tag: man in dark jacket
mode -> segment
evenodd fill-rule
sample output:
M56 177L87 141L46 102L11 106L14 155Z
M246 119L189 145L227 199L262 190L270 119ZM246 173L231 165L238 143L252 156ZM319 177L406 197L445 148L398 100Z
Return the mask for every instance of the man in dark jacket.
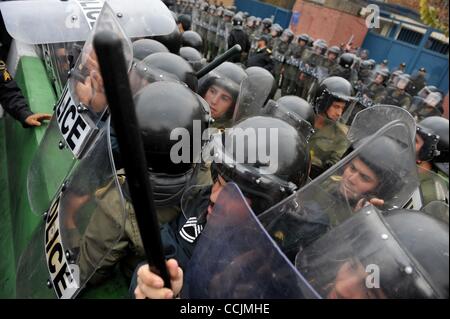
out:
M247 67L258 66L264 68L269 71L273 73L274 64L271 56L272 52L267 46L269 40L268 36L262 35L258 41L258 47L256 51L250 56L247 63Z
M48 120L51 118L51 114L33 113L27 104L25 99L16 83L12 78L8 71L4 62L0 59L0 103L8 114L9 114L14 118L22 123L23 127L40 126L43 120Z
M236 14L233 18L232 22L233 24L233 28L230 33L228 39L228 48L230 48L237 44L239 44L242 50L240 56L238 55L231 59L231 62L235 62L235 63L239 62L243 63L247 59L248 53L250 49L250 43L249 38L243 28L243 23L244 21L241 15Z

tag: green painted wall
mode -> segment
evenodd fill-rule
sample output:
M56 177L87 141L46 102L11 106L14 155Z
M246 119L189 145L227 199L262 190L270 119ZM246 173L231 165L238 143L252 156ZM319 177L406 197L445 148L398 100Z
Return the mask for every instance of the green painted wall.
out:
M0 185L2 189L0 196L0 222L1 228L0 247L2 254L0 261L0 298L15 298L15 270L21 253L28 242L35 228L42 219L33 214L29 205L26 185L27 173L31 160L37 147L45 132L46 125L32 129L24 129L21 124L10 117L6 115L0 122ZM45 69L39 58L33 57L22 57L19 63L15 78L30 106L32 112L39 112L52 113L53 106L56 101L52 86L48 80Z

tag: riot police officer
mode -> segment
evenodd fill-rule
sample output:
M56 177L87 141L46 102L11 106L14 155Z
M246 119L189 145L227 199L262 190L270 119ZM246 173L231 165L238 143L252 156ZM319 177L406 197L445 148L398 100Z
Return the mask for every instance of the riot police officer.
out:
M363 87L362 92L365 97L370 99L374 101L376 103L380 103L380 101L375 98L383 95L383 93L386 89L385 84L387 80L388 76L388 75L384 70L380 70L375 73L375 77L371 83L366 86Z
M153 194L159 222L163 224L174 219L179 215L181 198L182 194L192 177L194 161L199 158L202 142L194 133L194 126L197 122L201 131L207 129L210 121L209 107L203 99L181 83L169 81L162 81L145 86L135 97L135 103L136 113L143 141L144 149L148 167L148 177L152 182ZM108 204L103 206L99 206L90 219L83 237L81 238L79 246L78 264L80 268L81 276L95 271L89 282L93 284L97 284L110 276L115 266L120 263L126 276L131 276L133 270L145 254L133 208L130 204L131 200L126 181L126 176L120 177L123 196L126 202L126 217L124 221L117 216L117 206L120 201L112 190L111 182L96 192L96 196L101 196ZM94 256L101 256L112 248L95 270L89 260ZM182 138L173 139L173 131L181 128L189 132L188 139ZM124 233L117 242L117 224L123 225ZM181 147L182 153L173 154L171 149L181 144L189 147ZM200 149L192 147L193 143L200 143Z
M415 96L422 88L426 86L426 80L425 78L427 73L425 68L421 67L411 78L411 84L408 88L407 92L412 96Z
M239 62L244 63L247 59L248 54L250 49L250 42L248 36L243 29L243 25L244 21L241 15L237 14L233 17L232 24L233 22L233 27L228 38L228 48L230 48L237 44L239 44L242 50L240 55L235 56L231 61L234 62Z
M315 178L331 166L339 161L349 146L349 142L346 137L348 130L346 126L338 121L348 106L353 100L353 89L350 83L343 78L337 77L329 77L321 82L314 97L314 105L316 112L316 116L314 124L315 133L310 140L310 144L312 155L312 163L311 178Z
M434 116L442 116L442 100L443 100L441 92L431 92L426 98L419 102L420 103L414 107L416 109L410 108L410 112L414 117L415 119L419 121L427 117Z
M422 199L422 204L425 205L433 201L439 200L448 203L448 183L449 139L449 121L439 116L432 116L424 119L417 124L416 141L416 160L419 167L419 175L421 187Z
M277 87L281 86L280 85L280 81L283 74L283 82L284 80L284 69L286 54L289 48L290 43L291 43L294 36L293 32L287 28L283 32L280 38L274 40L273 45L272 53L272 57L274 61L274 75Z
M318 81L316 70L316 67L321 66L324 60L324 55L328 48L326 41L322 39L318 39L313 42L313 48L308 50L304 50L302 57L302 63L300 63L297 78L297 95L307 100L310 93L314 88L316 81Z
M246 72L239 66L230 62L225 62L207 74L200 80L198 92L210 106L211 111L211 115L214 120L213 126L220 129L230 127L235 105L238 97L241 83L246 76Z
M10 115L21 123L23 127L41 126L42 121L51 119L52 114L33 113L30 109L16 82L12 78L8 71L4 62L0 59L0 103L6 111Z
M288 52L286 52L286 62L284 75L285 79L284 79L281 92L282 92L282 95L290 95L295 93L296 89L296 82L299 64L302 57L303 52L306 48L310 37L306 34L301 34L298 38L296 43L293 41L289 46Z
M328 71L333 69L341 52L340 48L337 46L332 46L327 50L326 57L327 58L322 64L322 66L326 68Z
M353 68L353 65L355 61L355 57L354 54L350 53L343 53L339 58L338 63L334 69L330 72L330 76L338 76L344 78L353 84L356 84L358 77L356 72Z
M408 75L402 74L395 79L394 83L395 87L393 88L389 88L382 93L381 96L376 96L376 100L382 104L395 105L407 109L409 109L412 101L412 97L406 92L407 88L410 84L410 79Z
M270 40L268 46L270 50L271 48L272 52L274 47L276 45L278 45L279 38L281 35L283 31L283 28L278 24L276 23L272 25L272 26L270 29Z
M177 295L183 283L182 269L186 267L187 261L191 256L193 247L197 242L203 228L214 211L214 206L220 192L228 182L235 182L240 189L255 213L259 214L284 198L306 182L309 163L309 155L308 148L305 138L298 133L295 128L283 121L275 118L257 116L248 118L235 125L236 131L226 131L215 137L204 149L215 150L211 167L215 183L210 187L197 190L192 197L185 193L182 197L191 198L185 208L185 214L188 219L165 226L171 229L170 232L162 231L162 239L165 246L170 246L172 252L169 257L177 259L168 262L169 272L173 281L172 290L163 288L159 283L155 284L147 278L156 279L158 283L160 278L149 270L148 265L140 266L137 270L138 280L133 279L132 288L136 298L172 298ZM257 159L256 163L250 163L248 155L244 155L244 162L236 162L238 157L234 148L226 146L226 139L234 134L239 135L249 129L258 132L278 128L278 151L281 156L274 160L273 172L261 159ZM260 147L265 147L266 145L255 143L255 138L251 138L244 150L246 154L256 151ZM234 160L231 166L218 159L224 157Z

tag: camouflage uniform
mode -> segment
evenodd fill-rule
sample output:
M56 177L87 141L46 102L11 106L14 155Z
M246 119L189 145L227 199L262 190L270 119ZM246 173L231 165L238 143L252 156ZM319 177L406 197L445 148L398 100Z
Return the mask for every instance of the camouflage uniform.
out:
M77 261L80 268L81 280L87 280L86 275L95 272L93 276L89 279L89 283L94 284L100 283L110 276L115 266L120 263L121 268L125 275L131 278L133 271L137 264L145 258L145 253L133 207L129 199L125 203L125 221L123 219L121 199L117 196L117 192L113 191L114 182L107 185L96 191L95 195L98 200L99 206L93 214L81 239ZM157 206L158 222L162 224L169 222L177 217L181 211L178 203L177 205ZM123 188L125 185L125 178L122 174L118 179ZM108 250L109 252L102 261L100 265L96 265L94 261L100 260ZM118 239L118 231L123 228L123 232ZM72 235L73 238L77 237Z
M311 162L313 167L311 172L311 176L315 177L317 176L339 161L350 145L350 143L346 136L349 129L344 124L326 119L325 124L322 128L316 130L315 134L311 138L309 142L311 153Z

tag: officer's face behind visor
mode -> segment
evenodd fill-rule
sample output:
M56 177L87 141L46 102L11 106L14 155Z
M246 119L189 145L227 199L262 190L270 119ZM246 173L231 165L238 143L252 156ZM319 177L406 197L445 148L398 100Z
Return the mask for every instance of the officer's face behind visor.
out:
M366 194L372 193L377 187L379 183L379 180L375 173L359 158L355 158L346 166L342 175L342 179L339 185L339 189L340 193L350 200L359 200Z
M234 104L233 98L230 93L219 86L213 84L207 91L204 98L209 105L211 110L211 114L214 119L218 119L225 115L228 111Z
M330 119L334 121L337 121L342 115L344 111L346 106L346 102L341 100L333 100L333 101L329 107L326 112L327 117Z

